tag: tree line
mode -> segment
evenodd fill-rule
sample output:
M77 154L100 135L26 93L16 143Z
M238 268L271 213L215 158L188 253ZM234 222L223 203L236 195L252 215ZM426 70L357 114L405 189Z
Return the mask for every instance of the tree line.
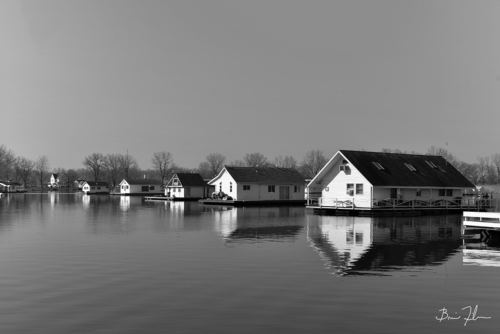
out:
M196 168L187 168L178 166L174 161L173 155L169 152L165 151L153 153L150 167L142 170L133 156L128 154L112 154L92 153L84 157L82 161L82 167L67 169L58 167L51 169L48 157L44 155L34 160L17 155L3 144L0 147L0 180L18 182L28 186L41 186L42 188L48 184L51 174L58 174L61 183L71 185L78 179L93 181L106 181L115 188L124 178L142 178L155 179L165 184L172 175L177 172L191 172L201 174L203 178L210 179L217 175L224 166L245 167L273 167L294 168L306 179L314 177L328 161L321 150L311 150L306 152L301 161L290 155L283 156L279 155L270 160L261 153L247 153L240 159L226 163L226 157L220 153L210 153L205 158ZM463 162L445 148L431 146L425 154L442 156L474 184L500 184L500 154L496 153L488 157L478 157L476 163L469 163ZM421 154L413 151L409 152L396 149L383 148L381 152Z

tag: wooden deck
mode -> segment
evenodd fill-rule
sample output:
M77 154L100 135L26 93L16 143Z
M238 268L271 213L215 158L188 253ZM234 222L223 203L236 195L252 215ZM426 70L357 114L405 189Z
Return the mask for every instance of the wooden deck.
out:
M205 199L197 201L201 204L210 205L219 205L242 206L299 206L304 206L306 202L305 200L279 200L257 201L231 200L206 199Z
M356 198L348 199L315 198L317 199L309 199L306 207L314 210L315 213L329 215L369 216L388 216L411 215L423 215L453 213L461 213L465 211L485 211L498 209L498 200L494 199L455 199L419 200L391 199L378 200L374 199L370 202L356 202Z
M199 198L186 198L176 197L158 196L149 196L145 197L146 202L147 201L197 201L201 199Z

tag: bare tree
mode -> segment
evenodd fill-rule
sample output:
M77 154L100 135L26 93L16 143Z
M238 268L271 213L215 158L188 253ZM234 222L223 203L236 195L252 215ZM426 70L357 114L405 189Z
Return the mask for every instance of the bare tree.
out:
M50 167L49 163L49 159L44 155L39 157L37 161L35 163L35 173L39 179L42 191L43 191L45 178L44 177L48 172Z
M197 171L203 178L212 178L213 176L212 170L210 164L206 161L199 163L199 165Z
M327 161L323 154L322 150L309 150L303 159L302 165L304 173L306 178L311 178L317 175L318 172L323 168Z
M16 159L14 152L6 147L3 143L1 146L0 144L0 178L8 180L10 179L14 172L14 166Z
M296 159L292 156L282 156L280 155L275 158L274 163L277 167L290 168L297 168L297 163Z
M35 162L31 160L24 157L18 157L15 164L17 172L20 176L23 181L24 186L26 189L28 181L31 175L32 171L35 166Z
M490 167L489 169L490 162L490 158L488 157L477 157L478 163L478 168L479 176L481 184L486 184L489 176Z
M161 179L162 184L166 183L164 181L168 174L171 168L171 165L173 161L172 153L163 151L164 152L155 152L153 156L152 161L153 167L159 175Z
M206 159L210 166L211 172L211 177L215 177L220 171L223 168L226 157L223 155L219 153L210 153L206 158Z
M240 160L233 160L235 161L231 161L228 165L228 166L235 167L243 167L247 166L245 162L246 161Z
M78 172L74 169L68 169L66 173L67 177L68 186L71 191L75 186L75 182L79 177Z
M491 162L496 174L496 178L495 182L496 184L500 184L500 154L498 153L496 153L491 156Z
M427 154L428 155L433 155L440 156L444 157L447 161L449 163L456 167L459 161L455 156L455 155L448 151L447 149L443 148L437 147L433 145L428 149Z
M122 165L123 157L119 154L107 154L105 157L104 163L108 178L111 182L109 183L112 183L113 187L116 187L117 182L119 181L120 175L124 174L123 173L123 170Z
M90 155L85 157L83 163L83 164L92 174L94 178L94 181L99 181L105 169L105 159L102 153L93 153Z
M123 174L125 179L127 179L133 175L133 174L137 174L138 175L137 171L139 168L137 161L134 157L128 154L128 151L126 155L121 155L121 166Z
M267 161L267 158L262 154L257 152L255 153L248 153L244 156L243 160L248 167L266 167L269 165Z

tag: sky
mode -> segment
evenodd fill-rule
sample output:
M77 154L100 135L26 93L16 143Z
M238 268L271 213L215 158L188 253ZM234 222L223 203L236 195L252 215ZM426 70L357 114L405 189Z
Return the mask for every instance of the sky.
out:
M377 151L386 148L425 153L431 145L446 148L463 161L476 162L477 157L499 153L500 89L500 1L467 0L431 1L397 0L295 1L291 0L107 1L36 1L0 0L0 142L19 155L35 160L42 155L48 156L51 167L81 168L84 157L92 153L129 153L137 159L141 168L151 168L153 152L171 151L176 165L194 169L208 154L216 152L225 155L228 162L242 158L247 153L260 152L270 160L279 155L292 155L300 162L308 150L322 150L328 159L339 149Z

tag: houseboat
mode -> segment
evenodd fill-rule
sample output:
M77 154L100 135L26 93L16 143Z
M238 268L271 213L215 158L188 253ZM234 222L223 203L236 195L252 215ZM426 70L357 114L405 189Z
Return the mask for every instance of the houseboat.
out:
M305 178L292 168L268 167L233 167L225 166L216 177L207 183L215 187L215 191L208 200L200 200L201 203L206 204L252 205L288 205L292 204L305 205L304 185Z
M144 178L145 179L124 179L119 183L120 191L120 195L125 196L147 196L162 195L164 194L163 187L161 181Z
M110 192L108 182L102 181L85 181L82 187L82 191L86 194L109 194Z
M439 156L340 150L333 156L308 185L309 193L319 193L320 197L308 198L307 207L314 209L317 213L351 215L369 215L386 214L390 215L405 214L420 214L424 212L448 211L485 210L493 205L490 201L486 200L479 201L473 198L462 199L463 190L470 190L476 187L444 158Z

